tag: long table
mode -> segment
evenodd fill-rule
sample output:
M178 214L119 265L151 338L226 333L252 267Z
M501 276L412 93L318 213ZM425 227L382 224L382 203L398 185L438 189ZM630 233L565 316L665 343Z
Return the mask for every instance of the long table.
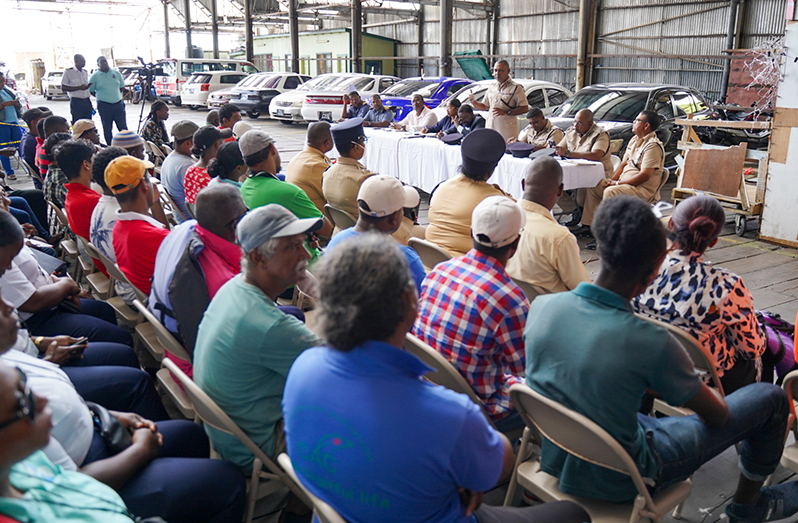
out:
M419 188L429 193L440 183L456 175L462 163L460 146L448 145L433 136L418 136L403 132L366 128L365 132L368 137L365 156L362 162L371 171L396 177L405 183ZM531 160L527 158L516 158L508 154L503 157L488 182L498 184L503 190L518 200L522 197L521 181L524 176L524 170ZM571 189L583 187L594 187L604 176L603 165L599 162L560 160L560 164L563 168L563 181L565 189Z

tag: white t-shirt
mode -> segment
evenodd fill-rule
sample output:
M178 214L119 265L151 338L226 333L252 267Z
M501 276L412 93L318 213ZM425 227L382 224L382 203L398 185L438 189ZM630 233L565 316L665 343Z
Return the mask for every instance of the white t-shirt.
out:
M425 106L425 108L419 116L414 109L401 121L401 125L406 126L406 130L414 132L423 130L426 127L431 127L438 123L438 119L434 112Z
M25 303L35 292L39 288L54 283L49 275L40 267L36 258L28 246L23 245L21 251L12 261L10 267L0 279L0 285L2 285L2 298L17 309ZM23 312L19 311L19 316L23 321L31 317L32 313Z
M79 71L74 67L65 70L62 79L62 85L70 87L77 87L83 85L88 85L89 81L89 76L88 72L85 68ZM88 89L68 92L67 93L70 99L75 98L87 99L90 96Z
M117 212L121 209L115 197L103 194L92 212L90 227L90 242L103 254L111 260L116 262L116 257L113 246L112 237L113 229L118 217ZM126 304L132 305L135 298L135 293L130 285L117 281L115 284L115 291L117 295L121 297Z

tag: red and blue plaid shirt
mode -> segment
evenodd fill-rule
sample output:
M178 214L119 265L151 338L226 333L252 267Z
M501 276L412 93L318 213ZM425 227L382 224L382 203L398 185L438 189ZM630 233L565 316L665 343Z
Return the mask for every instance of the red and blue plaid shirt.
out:
M459 370L483 402L492 419L496 421L511 413L509 389L512 384L524 382L525 352L523 334L529 303L522 291L510 278L496 259L472 249L465 255L440 264L424 279L419 305L419 313L413 329L413 334L440 352Z

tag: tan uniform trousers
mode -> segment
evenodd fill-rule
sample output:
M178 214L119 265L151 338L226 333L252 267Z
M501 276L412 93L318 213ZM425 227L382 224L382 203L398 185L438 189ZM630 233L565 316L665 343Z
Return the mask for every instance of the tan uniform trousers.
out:
M585 195L584 208L581 221L582 225L591 226L597 210L603 199L608 199L614 197L623 195L630 196L635 196L647 202L650 201L653 195L651 189L642 184L641 186L634 186L627 184L608 186L610 180L603 178L596 187L582 191Z

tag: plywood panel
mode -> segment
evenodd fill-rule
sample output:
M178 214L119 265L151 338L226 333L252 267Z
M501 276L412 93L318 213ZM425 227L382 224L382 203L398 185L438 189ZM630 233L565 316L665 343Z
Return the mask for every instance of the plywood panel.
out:
M682 178L681 187L713 193L729 197L738 197L747 146L747 142L737 146L733 146L726 149L693 149L686 151L684 171Z

